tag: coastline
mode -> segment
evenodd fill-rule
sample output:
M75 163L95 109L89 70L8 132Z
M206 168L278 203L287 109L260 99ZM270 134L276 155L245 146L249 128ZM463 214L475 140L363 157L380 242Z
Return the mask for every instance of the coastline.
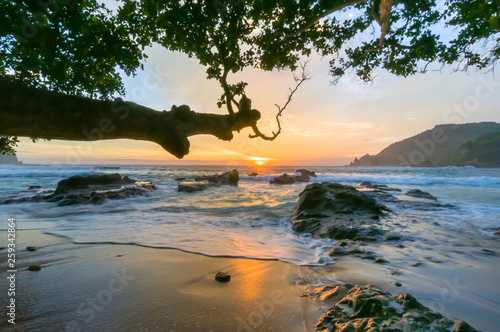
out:
M396 251L383 244L378 249L390 262L382 265L354 257L344 257L337 259L335 264L317 267L297 266L277 261L211 257L169 249L150 248L132 245L98 244L75 244L64 238L46 234L39 230L18 230L17 235L17 307L15 328L2 319L1 330L72 331L151 331L158 330L181 331L313 331L320 316L329 309L331 303L316 300L304 295L310 290L321 285L343 282L362 285L373 284L393 294L410 293L425 305L454 320L464 320L478 330L493 331L498 323L500 289L497 283L500 278L499 257L495 254L484 255L479 248L498 250L498 241L490 240L479 243L468 235L461 236L448 253L449 261L437 262L436 257L431 257L420 267L409 267L406 262L412 253L425 254L427 243ZM230 283L218 283L213 276L219 271L227 272L232 275ZM464 252L470 252L470 259L459 262L454 261L453 253L459 251L462 258ZM26 270L32 264L42 264L42 270L34 272ZM7 282L3 277L0 286L5 301ZM26 246L38 246L38 251L28 252ZM3 230L0 235L2 246L7 236ZM5 258L0 264L2 271L7 271ZM397 280L403 284L398 288L392 283ZM392 269L399 271L395 276L388 273ZM442 248L435 247L435 252L442 254Z

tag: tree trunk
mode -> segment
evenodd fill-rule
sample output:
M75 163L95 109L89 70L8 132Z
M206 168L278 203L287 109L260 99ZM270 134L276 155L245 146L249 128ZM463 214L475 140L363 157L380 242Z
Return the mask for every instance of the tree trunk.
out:
M114 101L102 101L59 93L37 88L27 87L17 82L0 79L0 136L18 136L65 140L90 141L112 139L130 139L151 141L157 143L177 158L181 158L189 153L189 136L201 134L209 134L228 141L233 138L233 132L256 124L260 117L258 110L250 110L224 115L197 113L191 110L187 105L173 106L170 111L158 111L130 102L125 102L119 98Z

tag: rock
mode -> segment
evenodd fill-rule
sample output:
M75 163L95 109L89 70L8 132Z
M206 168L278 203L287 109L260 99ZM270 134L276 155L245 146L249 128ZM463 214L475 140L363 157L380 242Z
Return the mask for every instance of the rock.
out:
M203 191L209 187L209 183L197 182L184 182L178 184L178 191L181 192L185 192L190 193L199 191Z
M329 257L330 256L341 256L346 255L349 253L347 249L345 247L339 246L337 246L333 248L328 252Z
M32 251L30 252L34 251L37 251L38 249L38 247L34 246L29 246L25 249L27 249L27 251Z
M393 284L394 284L394 286L399 287L403 286L401 285L403 284L397 281L396 280Z
M391 275L396 275L400 273L396 270L394 269L391 269L390 272Z
M384 241L397 241L401 240L401 237L400 236L388 233L384 235Z
M239 181L239 174L237 170L233 169L232 171L226 172L222 174L216 174L208 176L195 177L195 181L209 181L207 182L212 183L216 186L223 185L236 185Z
M409 294L405 294L394 296L374 286L366 285L368 286L356 286L349 290L347 294L330 308L320 319L316 327L316 331L343 331L347 332L376 331L447 331L453 325L453 321L445 318L439 313L429 309L418 302L414 297Z
M79 175L73 176L67 179L64 179L59 182L55 191L54 195L64 194L68 193L72 191L78 191L89 188L91 186L96 186L100 187L107 186L113 186L118 188L126 184L134 184L137 182L127 177L122 178L120 174L114 173L116 174L92 175L84 177Z
M294 172L296 173L301 173L303 175L307 175L307 176L316 178L317 176L315 172L314 171L310 171L305 169L299 169Z
M231 277L230 275L224 272L218 272L215 276L215 280L216 280L220 282L229 282Z
M43 268L39 265L32 265L28 267L28 270L31 271L39 271Z
M401 189L388 187L387 185L374 184L370 182L362 182L360 185L360 186L372 189L383 191L396 191L401 192Z
M488 255L497 256L497 253L495 251L488 249L482 249L482 253Z
M138 182L134 180L129 178L130 177L126 176L122 178L122 183L127 184L132 184Z
M418 266L422 265L422 263L417 261L412 261L414 262L410 262L409 265L410 266L414 267L418 267Z
M377 223L371 217L372 215L383 216L383 211L388 209L384 206L379 204L371 197L353 187L335 183L324 183L311 183L302 191L290 217L293 229L298 232L310 233L315 237L326 237L338 239L349 239L368 238L376 240L375 236L384 232L365 226Z
M453 327L453 328L452 332L477 332L477 330L472 327L467 323L464 321L457 321Z
M254 177L260 175L258 173L254 172L253 172L249 174L249 176Z
M308 175L302 174L301 175L293 176L294 181L297 182L308 182L310 181L310 177Z
M437 201L437 198L431 195L430 193L422 191L419 189L414 189L405 193L405 195L412 197L426 199Z
M179 177L181 178L176 178L173 180L178 181L184 181L187 179L183 177Z
M295 183L295 178L286 174L283 174L283 175L276 177L269 182L272 184L291 184Z
M385 259L386 258L381 257L377 257L374 261L374 263L381 264L385 264L389 262Z
M35 185L36 186L29 186L28 190L40 189L43 187L39 186Z
M180 182L178 185L178 191L191 193L192 192L202 191L210 187L217 187L223 185L236 185L239 181L239 174L237 170L233 170L219 175L219 174L208 176L195 177L195 182Z

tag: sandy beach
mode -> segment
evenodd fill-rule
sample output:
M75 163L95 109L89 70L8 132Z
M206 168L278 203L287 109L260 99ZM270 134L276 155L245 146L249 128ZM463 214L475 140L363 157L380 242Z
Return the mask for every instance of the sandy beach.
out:
M383 245L378 248L390 262L382 265L352 257L343 257L334 264L324 267L297 266L276 261L208 257L172 249L156 249L131 245L101 244L75 244L64 238L45 234L38 230L17 231L16 319L15 327L3 319L0 326L4 331L313 331L320 316L327 311L332 303L315 299L305 295L317 286L339 282L348 282L354 284L373 284L392 294L411 293L423 304L453 320L464 320L477 329L494 332L500 318L499 303L500 258L495 254L485 254L481 249L495 245L494 241L475 243L471 238L452 250L470 253L470 261L453 262L453 251L449 251L448 259L438 261L435 255L416 268L408 265L409 256L430 253L423 243L420 254L408 249L395 250ZM230 283L221 283L214 280L214 276L220 270L232 275ZM7 278L1 278L2 300L6 304ZM42 265L41 271L28 271L27 267L34 264ZM38 246L39 250L32 252L25 250L26 246ZM6 232L0 232L3 246L7 237ZM7 270L5 258L0 266L3 272ZM402 283L402 287L395 287L394 280ZM389 270L397 270L393 276Z

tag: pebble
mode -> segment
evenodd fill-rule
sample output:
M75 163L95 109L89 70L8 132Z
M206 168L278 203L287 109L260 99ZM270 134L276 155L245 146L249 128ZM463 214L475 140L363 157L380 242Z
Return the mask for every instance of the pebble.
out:
M29 266L28 270L31 271L39 271L43 268L39 265L32 265L30 266Z
M37 251L38 249L38 247L34 246L28 246L26 249L29 251Z
M396 270L394 269L391 269L390 272L391 275L395 275L400 273Z
M413 267L417 267L421 265L423 263L416 261L412 262L410 262L409 265Z
M224 272L218 272L215 276L215 280L216 280L220 282L229 282L231 277L230 275Z
M394 286L399 287L403 286L401 285L403 284L397 281L396 280L393 284L394 284Z

